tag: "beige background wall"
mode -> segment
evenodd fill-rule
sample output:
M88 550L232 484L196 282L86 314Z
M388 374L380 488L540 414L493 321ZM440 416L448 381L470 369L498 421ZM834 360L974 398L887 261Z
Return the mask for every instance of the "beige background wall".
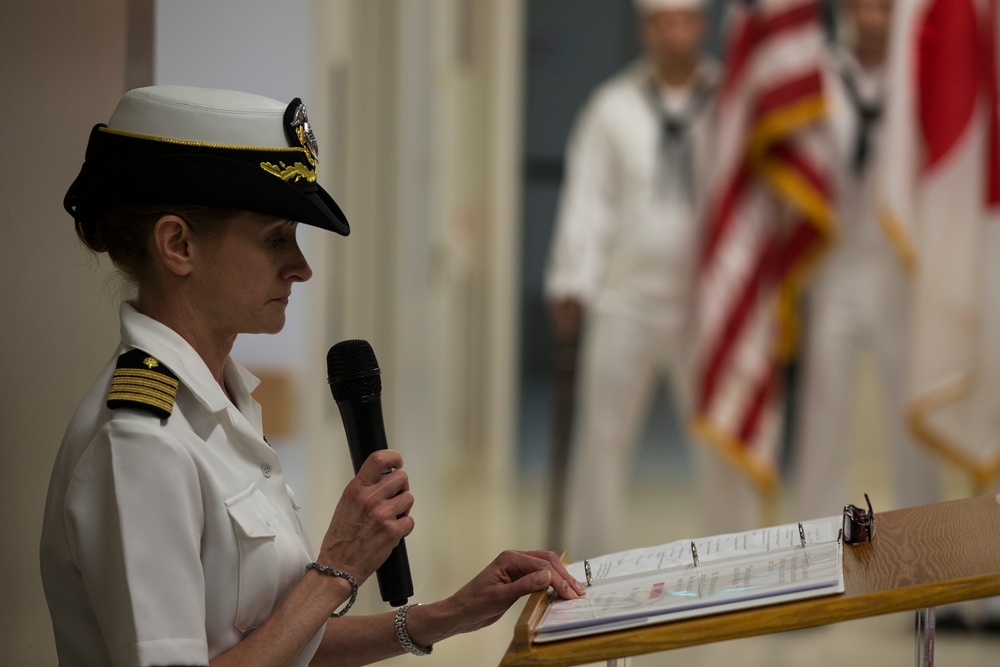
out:
M105 272L77 243L70 219L61 208L62 196L78 170L93 119L107 118L124 89L126 0L55 1L5 3L0 22L0 126L4 135L0 152L0 307L4 319L0 361L0 455L0 502L5 517L0 544L0 591L0 663L15 665L56 664L49 623L38 574L37 548L48 475L62 432L83 392L112 353L117 339L117 313L105 282Z

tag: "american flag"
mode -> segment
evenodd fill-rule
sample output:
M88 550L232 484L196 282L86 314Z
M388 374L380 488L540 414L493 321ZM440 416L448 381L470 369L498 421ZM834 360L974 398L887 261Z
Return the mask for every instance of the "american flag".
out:
M716 164L708 188L707 222L698 275L698 333L696 337L694 432L749 475L765 493L777 485L781 422L781 371L796 343L795 301L808 273L833 234L830 179L824 166L819 124L825 113L821 74L824 43L819 1L813 0L762 0L737 3L728 19L725 68L717 106Z
M908 346L908 423L916 438L968 473L976 490L981 491L1000 474L1000 121L998 117L998 0L896 0L887 74L891 84L886 103L886 129L879 172L883 223L913 278L913 309Z

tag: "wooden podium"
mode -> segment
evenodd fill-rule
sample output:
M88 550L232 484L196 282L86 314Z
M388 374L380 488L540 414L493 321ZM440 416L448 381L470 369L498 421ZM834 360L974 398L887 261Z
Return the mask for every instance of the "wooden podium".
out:
M931 609L929 630L933 632L933 607L972 599L1000 595L1000 494L885 512L876 512L874 536L870 544L844 545L845 590L843 594L666 623L550 643L534 644L534 630L549 601L541 592L530 596L516 625L513 639L500 667L542 666L559 667L606 661L701 644L793 630L908 610Z

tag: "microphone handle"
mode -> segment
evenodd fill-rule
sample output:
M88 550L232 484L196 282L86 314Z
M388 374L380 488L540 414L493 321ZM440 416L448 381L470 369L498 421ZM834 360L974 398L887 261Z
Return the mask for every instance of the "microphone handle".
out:
M346 434L353 466L356 474L370 454L378 450L387 448L380 394L371 396L355 398L338 402ZM395 608L407 603L407 598L413 595L413 586L405 544L402 538L383 563L378 568L376 574L382 599Z

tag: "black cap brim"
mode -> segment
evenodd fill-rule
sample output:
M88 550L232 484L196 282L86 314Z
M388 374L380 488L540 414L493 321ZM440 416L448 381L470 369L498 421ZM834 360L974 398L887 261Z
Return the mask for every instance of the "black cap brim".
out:
M167 142L104 131L101 124L93 129L83 169L66 194L64 206L74 218L82 220L95 219L109 205L119 203L165 205L196 204L260 212L328 230L347 236L350 230L346 217L336 202L316 181L292 174L285 179L273 173L290 161L288 151L196 145Z

